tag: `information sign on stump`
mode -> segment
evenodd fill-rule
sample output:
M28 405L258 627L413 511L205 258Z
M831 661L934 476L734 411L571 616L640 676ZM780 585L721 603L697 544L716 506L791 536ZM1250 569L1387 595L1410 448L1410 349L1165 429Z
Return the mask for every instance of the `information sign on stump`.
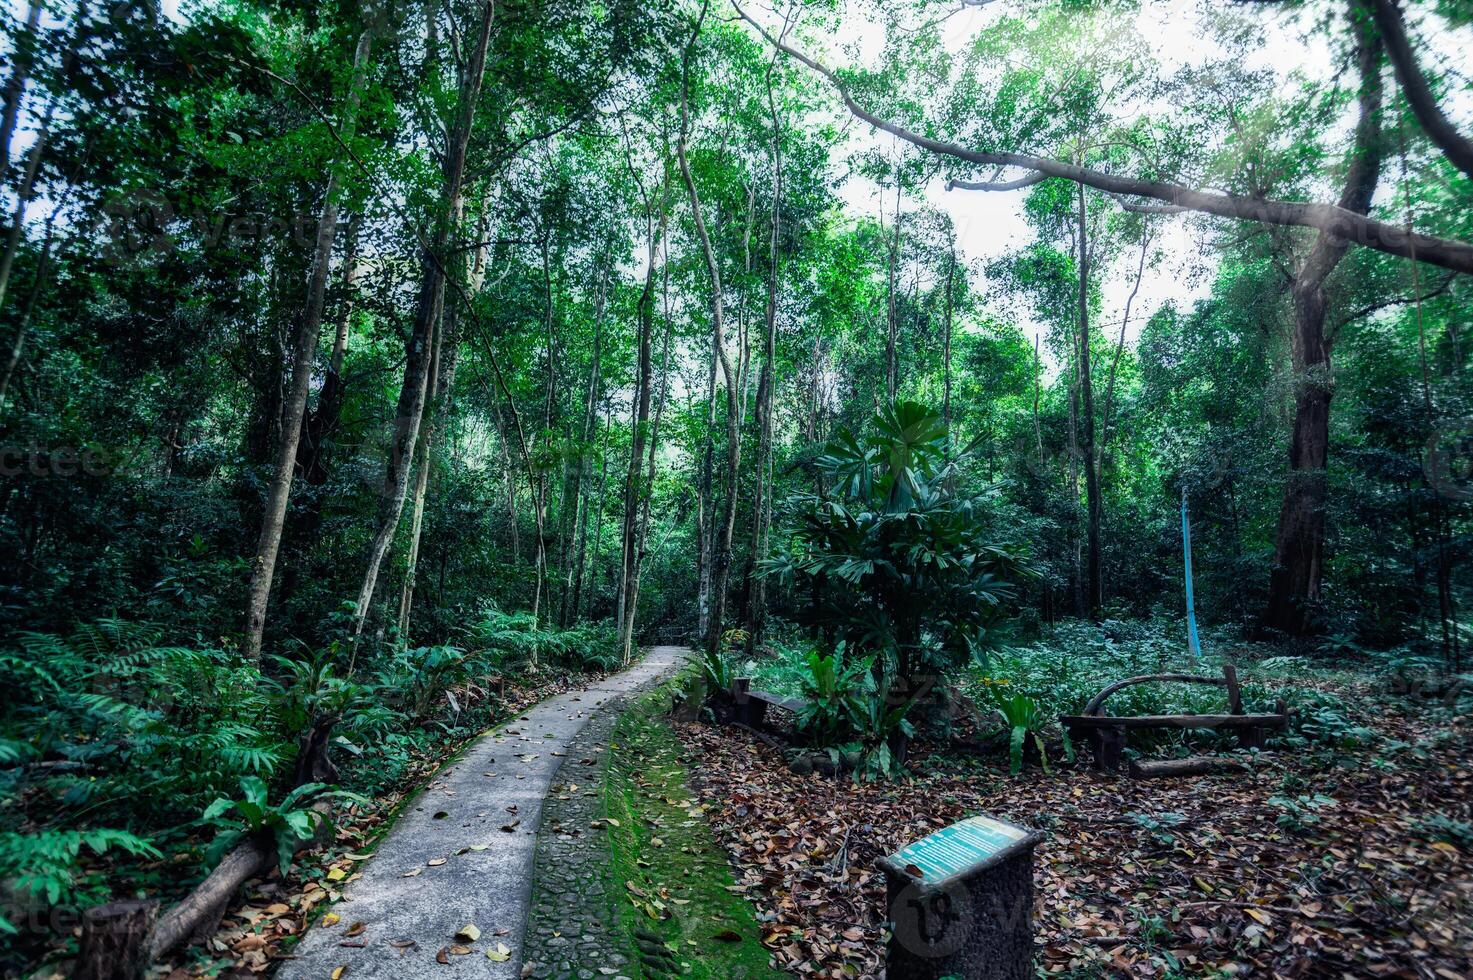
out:
M1033 976L1033 903L1032 854L1043 835L985 816L976 816L942 829L878 861L888 880L887 899L892 934L887 953L888 980L935 980L951 976L967 980L1030 980Z

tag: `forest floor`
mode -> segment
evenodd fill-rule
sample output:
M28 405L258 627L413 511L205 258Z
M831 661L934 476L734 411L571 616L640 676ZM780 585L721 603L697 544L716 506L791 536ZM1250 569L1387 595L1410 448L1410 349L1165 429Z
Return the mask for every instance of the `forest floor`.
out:
M1285 748L1258 755L1245 775L1142 781L1074 767L1008 777L1005 761L920 748L908 777L890 784L793 773L779 749L743 730L690 724L679 727L698 796L739 874L739 889L758 908L766 944L788 971L806 976L877 976L883 967L885 886L874 860L964 816L986 813L1047 832L1035 858L1038 963L1052 976L1130 976L1433 977L1456 980L1473 977L1473 769L1468 720L1377 702L1365 706L1382 738L1353 748Z
M456 756L445 768L475 777L462 793L446 779L441 755L420 769L424 791L340 824L337 845L255 885L211 941L168 976L258 976L282 965L278 976L381 975L457 973L532 977L747 976L877 977L884 973L884 881L875 859L967 815L986 813L1045 831L1035 868L1038 965L1051 975L1071 978L1223 976L1473 978L1473 763L1469 717L1387 696L1366 682L1323 687L1378 736L1326 741L1284 740L1258 756L1243 754L1247 774L1145 782L1094 772L1079 764L1009 776L1005 758L920 741L905 777L885 784L793 772L779 742L743 729L673 721L668 712L679 681L645 694L606 700L566 742L553 745L534 700L557 691L524 691L511 724ZM516 839L520 875L471 873L456 880L447 918L422 938L402 934L358 896L376 874L390 908L443 872L488 854L485 837ZM485 774L543 753L546 773L500 772L522 782L515 803L495 806ZM454 904L508 891L523 895L526 922L508 912L489 917ZM394 837L414 839L419 859L414 869L392 862ZM567 691L542 704L576 717L588 695ZM453 823L477 839L463 848L441 839ZM477 747L510 756L483 765ZM540 813L526 802L536 774ZM313 921L317 944L298 942ZM399 959L362 960L373 949Z

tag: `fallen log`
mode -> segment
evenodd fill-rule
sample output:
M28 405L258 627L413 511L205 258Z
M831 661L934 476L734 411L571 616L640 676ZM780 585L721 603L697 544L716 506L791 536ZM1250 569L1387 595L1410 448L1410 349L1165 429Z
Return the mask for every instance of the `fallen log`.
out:
M1182 759L1140 761L1132 759L1129 764L1129 772L1132 777L1140 779L1169 778L1202 775L1225 772L1246 772L1246 766L1240 761L1229 758L1202 756L1195 756Z
M268 843L251 840L232 850L198 886L160 918L148 937L147 950L148 961L152 962L169 952L190 937L213 932L237 891L252 878L269 869L276 861L276 851Z
M115 902L90 911L83 916L81 948L85 954L89 949L103 950L89 961L80 956L75 976L91 980L141 980L152 964L187 940L202 941L213 935L238 892L251 879L269 870L279 860L275 843L268 837L248 838L227 854L199 885L160 917L156 900L133 903ZM318 719L301 740L294 782L299 785L338 776L328 754L335 715ZM311 805L321 816L315 834L296 843L294 852L326 845L331 805L323 799ZM117 908L130 905L146 906L147 910Z

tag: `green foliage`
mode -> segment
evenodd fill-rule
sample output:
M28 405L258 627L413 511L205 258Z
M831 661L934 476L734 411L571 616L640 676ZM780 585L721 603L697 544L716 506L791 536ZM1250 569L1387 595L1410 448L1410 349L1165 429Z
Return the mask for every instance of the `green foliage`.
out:
M835 653L827 655L811 652L807 654L805 669L798 677L803 705L796 717L797 730L810 744L820 748L829 748L850 740L863 714L867 694L873 691L872 661L861 661L844 666L842 645Z
M44 898L51 905L76 902L79 897L77 886L79 865L85 850L99 856L114 850L141 857L158 858L164 857L148 840L122 830L99 828L87 830L49 830L33 833L0 832L0 879L17 892ZM15 926L0 915L0 933L17 931Z
M1028 569L1016 550L998 543L991 535L984 498L957 494L955 466L947 459L950 443L940 416L919 404L901 401L885 407L871 420L871 431L864 438L840 429L816 464L832 483L833 491L824 497L804 493L794 501L799 514L791 551L768 565L781 580L820 594L823 599L805 617L853 650L884 659L902 688L911 690L921 672L956 669L995 643L1017 596L1016 582Z
M1467 853L1473 853L1473 822L1456 818L1444 813L1436 813L1415 823L1413 830L1430 840L1450 844Z
M1030 740L1037 749L1039 761L1045 772L1048 771L1047 752L1042 733L1045 723L1044 716L1038 703L1023 693L1009 691L1005 692L1002 684L993 684L986 687L1002 720L1004 728L1009 732L1009 747L1010 769L1013 775L1021 773L1025 759L1025 750ZM1067 758L1072 762L1075 755L1066 731L1064 736Z
M240 781L240 797L236 799L218 798L205 808L200 821L214 827L217 832L206 853L206 861L209 866L215 865L245 837L269 840L277 852L280 872L284 875L299 844L312 838L323 824L330 824L327 814L310 806L317 801L340 799L366 804L371 802L358 794L340 790L332 791L323 783L307 783L292 789L276 804L269 803L267 784L256 776L245 776Z
M843 647L826 656L810 650L797 677L803 705L796 716L796 729L808 745L828 751L836 763L842 759L854 768L857 779L891 778L897 771L891 748L896 736L913 737L915 728L907 717L914 704L914 697L900 698L888 677L876 678L874 658L845 664Z
M1337 806L1335 799L1316 793L1293 796L1277 795L1269 798L1268 803L1281 811L1275 822L1291 832L1304 832L1313 828L1322 820L1319 811Z

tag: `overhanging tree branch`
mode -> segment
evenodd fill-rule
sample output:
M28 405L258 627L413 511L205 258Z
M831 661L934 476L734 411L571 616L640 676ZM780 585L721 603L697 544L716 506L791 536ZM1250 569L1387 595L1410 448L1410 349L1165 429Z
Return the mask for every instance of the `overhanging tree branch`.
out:
M979 151L920 134L866 110L853 97L844 81L832 70L775 37L733 0L733 6L741 17L753 26L769 43L831 82L851 114L883 131L932 152L982 166L1024 168L1047 177L1056 177L1080 183L1114 195L1157 200L1176 208L1266 224L1312 228L1362 246L1463 273L1473 273L1473 244L1416 233L1331 204L1275 200L1218 192L1196 190L1169 182L1117 176L1078 165L1025 153Z
M1387 53L1412 111L1429 137L1462 172L1473 178L1473 142L1459 133L1441 110L1425 76L1418 65L1410 44L1402 11L1394 0L1372 0L1371 9Z

